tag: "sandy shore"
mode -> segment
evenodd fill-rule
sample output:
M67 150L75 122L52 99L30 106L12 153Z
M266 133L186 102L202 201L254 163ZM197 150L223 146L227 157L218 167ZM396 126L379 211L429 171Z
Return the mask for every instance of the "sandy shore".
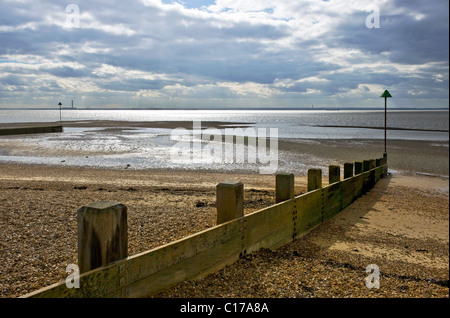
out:
M449 178L449 142L435 142L411 140L388 140L388 157L390 169L403 174L412 174L442 176ZM284 140L279 142L279 150L289 151L294 153L307 154L319 162L326 165L337 164L342 165L347 162L361 161L367 159L381 157L384 151L384 144L382 140L295 140Z
M0 240L0 297L15 297L65 279L65 269L68 264L77 262L77 235L76 212L81 206L98 201L119 201L127 206L129 210L128 229L129 255L133 255L214 226L216 221L215 194L215 184L231 179L243 181L245 185L245 213L257 210L274 203L274 177L255 175L228 175L220 173L175 172L91 169L5 164L0 164L0 227L2 240ZM304 191L304 180L298 179L296 187L296 194Z
M434 177L394 175L383 180L367 195L359 199L339 215L295 242L275 251L263 250L201 281L185 283L157 296L164 297L439 297L448 296L449 203L447 179ZM0 251L0 297L15 297L65 279L65 269L68 264L77 262L76 223L76 210L85 204L101 200L119 201L129 207L129 255L135 254L175 240L215 225L215 184L230 179L230 175L219 173L178 172L90 169L4 164L0 164L0 229L2 236ZM245 183L245 213L274 204L274 176L235 174L232 179ZM378 264L382 274L382 289L369 291L364 285L365 268L368 264ZM295 194L305 191L307 180L303 177L296 177Z

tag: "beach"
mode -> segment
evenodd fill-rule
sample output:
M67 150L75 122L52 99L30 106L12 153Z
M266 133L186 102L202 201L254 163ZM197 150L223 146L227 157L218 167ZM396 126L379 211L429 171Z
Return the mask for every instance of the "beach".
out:
M170 149L177 141L170 141L170 134L176 129L191 131L195 122L185 121L133 121L101 120L63 121L64 134L38 134L7 136L0 137L0 162L7 162L13 157L12 162L58 166L65 166L117 168L162 170L171 168L211 172L220 171L231 173L259 172L258 167L250 164L216 165L191 164L179 165L171 165ZM322 168L326 176L328 165L359 161L381 157L384 152L384 143L382 139L368 138L333 138L333 132L347 131L348 128L335 129L328 138L278 138L278 171L292 173L304 176L309 168ZM390 169L405 174L419 174L449 177L449 144L448 140L387 139L387 148ZM201 129L248 129L256 133L250 122L201 121ZM11 128L24 127L25 123L2 123L0 128ZM56 123L36 123L36 127L53 125ZM268 138L269 129L263 129Z
M304 298L449 298L449 246L448 181L443 179L420 176L411 177L392 175L383 179L369 192L332 219L309 232L292 243L275 250L264 249L244 257L234 264L202 280L186 282L159 294L155 297L191 297L205 298L209 297ZM379 271L379 288L368 288L365 281L373 271L366 268L374 264Z
M373 190L348 207L340 214L293 242L276 250L263 250L244 257L236 263L202 280L182 283L156 297L448 297L449 222L448 161L448 142L438 142L391 140L388 145L390 175L379 182ZM0 229L2 236L0 251L0 297L16 297L66 279L66 265L77 262L77 236L76 211L83 206L98 201L116 201L128 206L128 252L132 255L157 247L216 225L215 186L226 179L244 182L244 214L275 204L275 176L229 171L170 169L137 169L131 166L113 169L69 166L62 162L56 165L21 164L2 161L0 165ZM330 164L382 157L383 147L379 140L361 140L357 142L345 140L280 140L279 150L291 153L294 159L297 153L310 166L325 167ZM381 273L381 288L369 289L365 286L366 268L369 264L377 264ZM295 194L306 192L306 169L288 171L295 174Z
M47 1L0 1L0 299L12 298L144 298L153 312L188 312L228 312L234 298L234 312L262 312L258 298L328 298L449 298L450 105L449 92L449 1L311 1L143 0L115 2L79 1L72 3ZM369 311L385 310L377 299ZM207 298L223 298L215 308ZM280 310L288 302L274 300ZM292 313L303 307L295 301ZM238 303L248 297L247 308ZM316 306L329 309L336 311L336 306ZM275 305L268 312L279 313Z
M128 207L128 247L129 255L133 255L214 226L216 221L215 194L215 185L230 176L222 173L212 173L145 171L68 168L59 168L43 166L0 164L0 204L2 212L0 219L0 229L3 237L0 249L0 289L2 297L15 297L65 279L65 269L68 264L77 263L77 230L76 211L83 206L98 201L119 201ZM257 175L236 175L232 177L239 179L247 185L245 195L245 212L254 211L274 203L274 181L271 176L261 177ZM300 193L303 189L300 183L296 190Z

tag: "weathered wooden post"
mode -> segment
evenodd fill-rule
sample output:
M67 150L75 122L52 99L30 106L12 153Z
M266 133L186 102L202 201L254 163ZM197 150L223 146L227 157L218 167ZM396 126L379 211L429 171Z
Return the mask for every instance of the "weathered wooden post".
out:
M376 167L380 167L381 165L381 160L383 160L379 158L377 159L376 160Z
M372 169L376 168L376 160L375 159L371 159L370 162L370 169Z
M311 191L321 188L322 188L322 170L320 169L309 169L308 172L308 192Z
M329 184L335 183L340 181L340 166L338 165L330 165L329 168Z
M355 175L361 174L363 171L363 162L355 162Z
M363 172L366 172L370 170L370 160L364 160L363 163Z
M384 153L383 156L383 165L387 165L387 153Z
M81 208L77 212L78 234L78 265L80 269L80 273L86 272L96 268L127 257L128 256L127 245L128 241L127 230L127 207L120 203L103 201L90 204Z
M217 219L217 224L221 224L229 221L243 216L244 187L241 182L233 182L227 181L221 183L216 186L216 197Z
M353 177L353 171L354 167L353 163L344 163L344 179L347 179Z
M294 174L277 174L276 177L276 203L277 203L288 200L294 198Z

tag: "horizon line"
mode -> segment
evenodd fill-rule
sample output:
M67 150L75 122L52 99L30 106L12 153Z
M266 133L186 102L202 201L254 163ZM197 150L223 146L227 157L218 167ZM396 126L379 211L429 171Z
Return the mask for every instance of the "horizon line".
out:
M255 108L240 107L236 108L226 108L222 107L216 108L198 108L192 107L182 108L148 107L73 107L75 108L67 107L62 107L61 110L74 110L72 111L81 110L178 110L182 111L195 110L266 110L281 110L279 111L292 110L312 111L321 110L329 111L352 110L384 110L384 107L327 107L307 108L303 107L299 108L282 107L282 108L271 107ZM391 107L387 110L445 110L449 111L449 107ZM59 110L59 107L0 107L0 110Z

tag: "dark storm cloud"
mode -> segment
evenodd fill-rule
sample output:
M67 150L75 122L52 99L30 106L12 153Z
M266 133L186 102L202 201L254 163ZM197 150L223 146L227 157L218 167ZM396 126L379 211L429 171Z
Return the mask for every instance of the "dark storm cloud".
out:
M330 32L327 41L331 47L354 47L373 54L379 54L383 52L389 52L391 61L395 63L408 64L419 64L439 61L448 63L449 53L449 32L448 1L438 0L434 1L394 1L391 6L380 7L380 28L366 28L365 23L368 13L363 11L356 12L337 28ZM396 13L402 8L402 14Z
M167 81L154 80L136 79L131 79L123 81L116 81L107 83L103 82L98 86L107 90L120 91L136 91L141 90L152 89L150 90L160 89L167 85L171 84L171 82Z
M69 67L65 66L67 67L58 67L51 69L47 70L47 73L59 77L67 78L68 77L82 77L90 75L90 72L85 70L80 70Z
M18 76L12 75L8 75L2 79L2 83L7 85L20 86L25 86L29 84L26 80Z

